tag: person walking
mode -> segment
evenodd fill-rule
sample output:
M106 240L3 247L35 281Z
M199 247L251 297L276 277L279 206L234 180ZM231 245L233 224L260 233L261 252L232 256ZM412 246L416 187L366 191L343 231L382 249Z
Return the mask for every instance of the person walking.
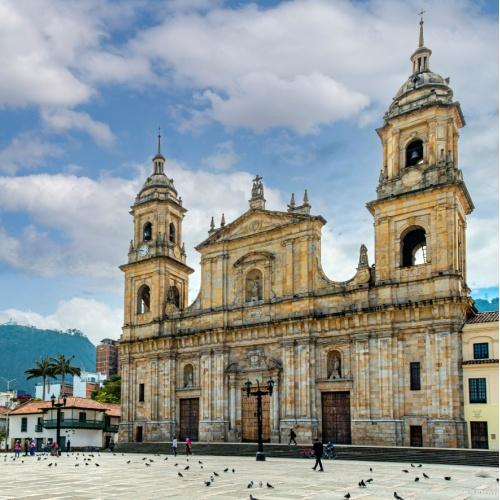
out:
M192 443L192 442L189 436L187 436L186 439L186 455L192 455L191 449Z
M324 471L323 466L321 460L322 455L323 457L323 446L322 442L317 439L316 439L313 445L313 448L314 454L316 458L316 462L313 468L313 470L317 470L316 469L319 464L320 470L318 471L322 472Z
M34 439L32 438L29 445L30 451L30 456L35 456L36 447L36 443Z
M293 441L294 445L297 445L296 438L296 434L293 428L291 428L289 434L289 447L292 443Z
M178 443L177 438L174 437L172 443L172 450L174 454L174 456L177 456L177 451Z
M20 457L21 449L21 444L19 440L16 440L14 448L15 453L15 457L18 458Z

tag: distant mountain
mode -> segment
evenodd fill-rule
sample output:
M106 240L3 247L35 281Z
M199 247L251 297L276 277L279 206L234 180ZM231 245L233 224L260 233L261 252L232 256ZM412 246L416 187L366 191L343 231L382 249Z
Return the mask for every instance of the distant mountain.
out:
M16 380L9 387L22 390L34 395L35 386L41 379L26 380L24 370L34 367L35 361L46 356L54 357L60 353L69 356L74 355L73 365L88 371L95 371L96 348L84 334L77 330L69 330L65 332L54 330L45 330L27 326L9 323L0 325L0 376L8 380L15 378ZM7 385L4 379L0 378L0 390L7 390Z
M475 299L475 305L479 312L499 311L499 298L497 297L498 298L493 298L490 302L486 299Z

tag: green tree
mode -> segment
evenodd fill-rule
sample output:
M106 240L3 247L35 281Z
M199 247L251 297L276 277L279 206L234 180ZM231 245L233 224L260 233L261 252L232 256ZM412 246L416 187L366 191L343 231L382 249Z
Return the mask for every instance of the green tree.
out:
M34 368L29 369L25 371L27 380L41 377L43 381L43 400L45 400L46 390L46 384L47 378L56 378L54 372L54 367L50 358L47 356L40 360L41 361L36 361Z
M53 367L53 371L54 375L61 375L61 394L64 389L64 384L66 375L75 375L80 376L81 372L80 368L71 365L71 361L74 359L74 355L68 358L63 354L59 354L57 358L51 358L51 362Z
M105 380L102 387L92 392L91 398L99 402L104 403L113 403L117 404L120 403L121 397L121 377L118 375L112 375L109 379Z

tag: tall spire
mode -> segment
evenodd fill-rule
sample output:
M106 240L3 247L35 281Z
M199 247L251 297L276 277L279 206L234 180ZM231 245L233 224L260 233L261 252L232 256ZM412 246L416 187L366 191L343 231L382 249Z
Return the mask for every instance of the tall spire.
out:
M154 174L164 174L164 167L165 159L163 155L161 153L161 130L159 126L158 130L157 141L157 152L154 158L153 159L154 170Z
M422 8L420 12L419 11L420 18L420 22L419 43L419 47L423 47L424 45L424 37L423 26L424 24L423 15L425 12Z

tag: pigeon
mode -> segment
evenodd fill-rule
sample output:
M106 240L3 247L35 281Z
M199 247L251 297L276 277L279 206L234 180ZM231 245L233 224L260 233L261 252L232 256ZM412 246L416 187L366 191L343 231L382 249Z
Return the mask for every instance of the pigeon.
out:
M178 472L178 476L182 478L183 476L181 472Z
M214 482L214 477L212 476L210 476L210 481L213 482Z
M202 461L198 460L198 463L200 464L204 463Z
M373 482L373 478L370 478L366 480L366 483L370 483Z
M344 497L345 499L349 499L351 496L349 492L348 493L347 492L345 496L344 494Z
M205 481L204 484L205 482L205 486L207 486L207 487L211 485L211 481Z
M225 473L228 472L229 469L227 468L225 468L223 472Z
M268 489L269 488L274 488L273 484L272 486L269 482L266 483Z
M369 468L370 472L374 472L373 471L372 467Z
M146 462L145 465L145 466L149 467L152 465Z
M424 478L429 479L429 477L424 471L423 476Z
M253 482L252 480L249 484L248 482L247 488L252 488L253 486Z
M178 465L178 463L175 463L174 466L177 467Z
M185 467L184 470L189 470L190 466L189 468L189 465Z
M401 470L405 473L409 473L409 471L405 469Z
M235 473L235 469L233 467L232 472L233 473Z
M201 465L200 468L203 469L203 465Z
M48 464L48 467L50 467L54 464L52 462Z
M249 500L259 500L255 497L254 497L250 494Z
M147 459L147 457L145 457L141 459L143 460L143 461Z
M75 467L78 467L80 465L77 463L76 462Z
M149 462L153 463L155 461L153 459L149 459Z
M85 466L86 466L90 465L86 462L84 462Z
M359 487L366 487L366 485L364 481L362 479L358 484Z
M129 460L125 463L130 464L131 462L131 460Z
M58 463L56 463L58 462L54 463L54 466L57 467Z
M95 463L95 466L97 467L101 466L97 463Z
M411 467L413 468L416 466L412 463L411 462Z
M397 500L405 500L402 497L397 494L397 492L394 492L394 498Z
M166 461L168 460L168 457L167 457L163 460Z
M414 481L417 482L419 481L419 477L415 477Z
M451 479L451 477L449 476L445 476L444 479L448 481L452 480Z
M422 466L422 464L419 464L418 467L421 468Z
M219 477L219 474L217 472L213 472L214 476Z

